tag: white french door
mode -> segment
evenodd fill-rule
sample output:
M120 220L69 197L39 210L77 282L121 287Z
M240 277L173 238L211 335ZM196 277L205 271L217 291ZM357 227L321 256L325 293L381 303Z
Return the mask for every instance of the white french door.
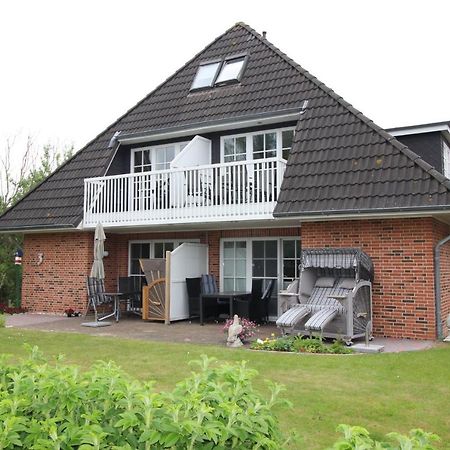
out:
M271 317L277 315L277 295L279 289L284 289L291 281L299 276L298 267L300 263L301 251L300 238L294 237L273 237L269 238L228 238L222 239L220 257L221 261L220 286L222 290L251 290L252 281L258 279L263 280L263 290L271 280L275 280L275 284L269 308Z

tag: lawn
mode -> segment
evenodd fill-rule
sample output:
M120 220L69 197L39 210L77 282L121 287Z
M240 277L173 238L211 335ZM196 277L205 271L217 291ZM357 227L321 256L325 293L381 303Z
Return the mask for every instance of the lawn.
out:
M311 450L328 448L336 438L335 427L340 423L357 424L366 427L377 437L391 431L407 432L411 428L419 427L439 434L442 439L441 448L450 450L450 346L442 346L432 350L394 354L334 356L282 354L255 352L246 350L221 348L213 346L165 343L63 333L38 332L14 329L0 329L0 352L20 356L25 354L24 343L36 345L48 355L65 354L68 362L75 363L86 369L97 359L114 360L128 372L141 380L151 379L156 381L159 389L171 388L191 370L187 362L204 354L215 357L222 361L247 360L250 367L259 370L258 387L265 389L263 379L270 379L284 384L287 389L285 395L293 404L293 409L279 409L277 412L283 428L287 430L295 429L302 438L297 448Z

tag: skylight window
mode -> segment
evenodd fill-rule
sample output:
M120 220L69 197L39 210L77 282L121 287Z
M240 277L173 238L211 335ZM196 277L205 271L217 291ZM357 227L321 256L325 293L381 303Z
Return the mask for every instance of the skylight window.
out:
M244 55L229 57L221 61L209 62L204 63L199 66L195 77L190 89L191 90L203 89L235 82L239 82L242 76L244 70L247 57Z
M242 57L225 60L218 76L215 83L218 84L231 81L238 81L240 78L244 66L245 58L244 56Z
M213 85L217 75L218 70L221 64L220 62L211 63L200 65L190 90L197 89L214 86Z

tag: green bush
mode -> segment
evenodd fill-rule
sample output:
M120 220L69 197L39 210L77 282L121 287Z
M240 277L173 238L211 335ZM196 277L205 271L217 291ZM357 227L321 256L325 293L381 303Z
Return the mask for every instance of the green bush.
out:
M333 445L332 450L422 450L436 450L432 443L440 440L438 436L434 434L425 432L420 429L414 429L410 431L409 436L405 436L398 433L390 433L386 436L388 440L384 442L372 439L369 433L365 428L357 426L351 426L343 424L338 426L337 431L340 431L344 437Z
M6 323L6 319L4 314L2 313L0 313L0 328L4 328Z
M257 372L246 367L245 363L216 366L212 360L205 357L198 363L201 369L178 384L172 392L155 392L152 382L142 383L127 375L113 363L99 362L87 372L81 372L76 366L64 365L59 357L54 364L49 364L35 347L28 359L16 364L8 364L5 357L0 366L0 449L90 449L132 450L137 449L226 449L234 448L249 449L286 449L286 442L279 429L278 423L272 411L282 388L277 385L270 385L270 396L267 400L253 390L252 381Z
M267 338L263 340L259 339L252 342L251 348L255 350L277 351L311 353L336 354L346 354L353 353L352 349L345 346L342 341L338 340L335 341L331 344L326 344L319 338L305 338L298 336L284 336L286 337L270 338L272 339Z
M325 345L321 339L317 338L306 338L298 337L295 339L294 346L295 350L299 352L312 353L328 353L327 349Z

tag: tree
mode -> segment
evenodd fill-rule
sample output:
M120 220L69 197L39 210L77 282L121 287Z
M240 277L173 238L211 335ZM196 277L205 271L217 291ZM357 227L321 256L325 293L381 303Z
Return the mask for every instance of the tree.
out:
M44 180L73 154L73 146L66 146L60 151L55 144L49 143L40 149L34 144L32 138L28 135L22 152L16 150L18 146L15 138L7 138L4 147L0 160L0 215L23 198L26 194ZM14 264L14 254L17 248L21 248L23 244L23 234L0 234L0 303L9 301L15 296L16 288L16 270ZM19 155L19 165L14 171L12 155Z

